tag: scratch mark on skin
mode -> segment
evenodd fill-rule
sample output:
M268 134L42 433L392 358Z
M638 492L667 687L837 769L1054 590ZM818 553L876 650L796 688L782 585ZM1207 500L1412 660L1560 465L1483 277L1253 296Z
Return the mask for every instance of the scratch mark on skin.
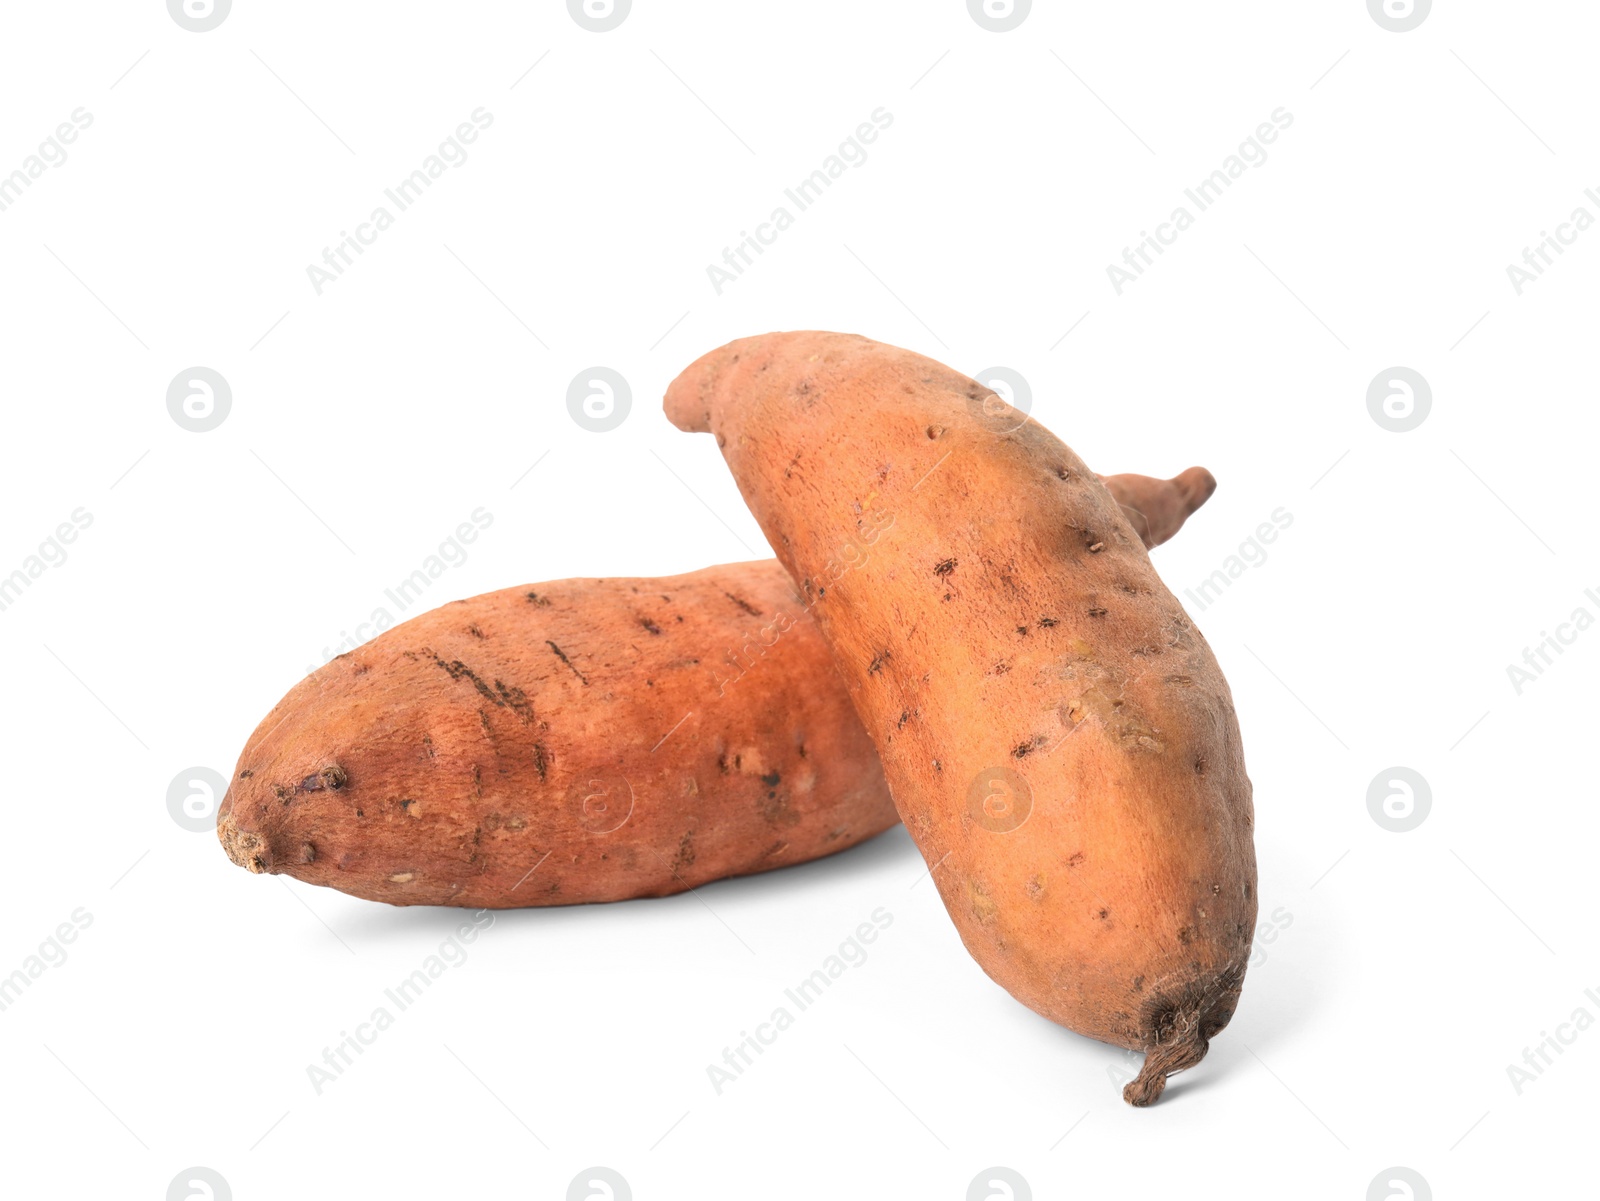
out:
M652 755L671 736L692 714L691 710L663 736L651 750Z
M586 687L590 683L582 672L575 667L565 653L552 641L547 640L547 644L558 658L577 676Z

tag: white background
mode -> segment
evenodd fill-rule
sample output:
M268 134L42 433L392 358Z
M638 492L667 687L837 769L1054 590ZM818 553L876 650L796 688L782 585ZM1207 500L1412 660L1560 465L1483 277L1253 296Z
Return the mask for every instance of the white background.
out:
M1361 1197L1391 1165L1419 1172L1437 1198L1546 1194L1577 1169L1592 1132L1599 1033L1585 1030L1519 1095L1506 1070L1581 1007L1600 1019L1591 850L1600 833L1591 753L1600 631L1587 630L1519 696L1505 669L1600 589L1592 526L1597 232L1587 233L1519 297L1505 270L1600 185L1592 128L1593 5L1442 3L1415 32L1385 32L1360 3L1042 4L1012 33L982 30L958 0L637 3L615 32L588 33L557 3L394 4L240 0L214 32L183 31L157 1L8 5L0 48L0 174L15 170L81 105L94 123L0 215L5 398L0 574L10 574L79 506L94 522L1 616L6 824L0 975L13 971L80 907L93 923L1 1016L6 1195L162 1198L181 1168L212 1167L241 1199L403 1195L562 1198L580 1168L610 1165L639 1197L964 1197L981 1168L1010 1167L1041 1197ZM168 783L195 765L227 774L259 717L479 505L495 522L426 603L562 576L667 574L767 553L711 441L672 430L657 399L684 364L734 336L805 326L860 332L972 371L1005 364L1031 382L1035 414L1102 472L1210 466L1221 490L1155 562L1212 642L1234 689L1255 789L1262 912L1290 915L1208 1058L1145 1112L1120 1101L1125 1055L1044 1022L995 987L965 954L902 830L832 860L664 900L509 914L320 1097L305 1071L449 934L458 912L392 909L239 869L167 815ZM894 922L857 966L720 1097L705 1070L880 905ZM705 269L882 105L893 126L739 281L716 293ZM494 124L338 281L317 294L305 270L481 105ZM1294 124L1120 297L1105 270L1281 106ZM598 363L632 383L633 412L613 433L584 432L566 414L568 381ZM167 414L168 382L195 364L223 373L234 405L220 428L192 434ZM1434 407L1412 433L1387 432L1367 412L1368 383L1396 364L1427 377ZM1393 834L1368 815L1368 783L1398 764L1430 782L1433 809L1415 831ZM1267 555L1203 610L1186 596L1281 506L1294 520Z

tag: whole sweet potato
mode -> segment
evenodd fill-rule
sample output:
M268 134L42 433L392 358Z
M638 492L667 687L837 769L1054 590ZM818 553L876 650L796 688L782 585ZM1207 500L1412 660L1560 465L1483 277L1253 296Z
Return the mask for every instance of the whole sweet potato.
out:
M877 760L816 630L782 569L770 559L662 579L572 580L487 594L422 614L322 667L290 691L250 738L219 811L219 836L231 859L255 872L280 872L378 901L491 908L578 903L670 894L714 880L813 859L877 834L896 820Z
M702 357L669 387L665 411L681 429L713 432L746 500L815 614L881 758L896 804L969 951L989 975L1030 1008L1073 1030L1147 1054L1143 1070L1123 1095L1137 1106L1159 1097L1167 1074L1196 1064L1235 1011L1257 912L1252 798L1231 694L1208 644L1155 573L1141 539L1110 492L1068 447L974 381L931 359L855 336L802 331L742 339Z
M281 873L378 901L496 908L567 904L669 894L717 879L803 862L853 846L898 821L876 756L814 623L780 564L770 559L659 579L570 580L506 590L456 602L412 619L319 669L284 697L247 744L219 812L219 837L232 860L252 871ZM1156 533L1169 537L1198 504L1174 482L1127 474L1111 478L1118 494L1157 513Z

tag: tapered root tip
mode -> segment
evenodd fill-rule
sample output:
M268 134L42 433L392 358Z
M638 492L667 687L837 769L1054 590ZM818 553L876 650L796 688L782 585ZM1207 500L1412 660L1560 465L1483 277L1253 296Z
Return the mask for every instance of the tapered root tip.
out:
M1196 1065L1204 1058L1209 1048L1209 1043L1196 1023L1179 1035L1174 1043L1157 1046L1148 1051L1142 1069L1137 1077L1123 1089L1123 1099L1133 1107L1147 1107L1154 1104L1162 1095L1169 1075Z
M740 339L703 355L680 373L667 388L663 404L665 414L676 427L687 432L710 432L712 411L724 373L740 361L741 353L753 339Z
M1217 481L1210 471L1201 466L1193 466L1180 474L1171 481L1184 495L1186 503L1186 516L1191 515L1209 500L1217 488Z

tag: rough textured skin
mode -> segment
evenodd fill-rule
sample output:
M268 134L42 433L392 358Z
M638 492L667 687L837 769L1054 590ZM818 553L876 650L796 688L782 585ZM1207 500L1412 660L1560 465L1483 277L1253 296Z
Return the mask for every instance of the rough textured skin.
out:
M667 390L666 413L681 429L713 432L748 504L813 609L882 761L899 812L915 839L967 948L989 975L1029 1007L1070 1029L1147 1054L1144 1070L1123 1094L1134 1105L1154 1102L1168 1073L1193 1065L1234 1012L1257 915L1252 799L1231 695L1210 648L1158 576L1117 501L1067 446L969 378L925 357L850 335L801 331L739 340L696 361Z
M769 559L664 579L577 580L527 586L460 601L413 619L316 671L283 699L249 741L219 812L219 837L235 863L391 903L520 907L662 895L717 879L803 862L844 849L898 822L880 767L824 642L779 563ZM1193 510L1173 482L1124 474L1113 478L1117 494L1159 513L1158 535L1169 538ZM616 831L607 782L619 797L630 792L634 814Z
M718 879L810 860L855 845L897 821L877 759L814 623L804 619L790 578L769 559L661 579L571 580L491 593L424 613L325 665L290 691L248 740L219 811L219 838L232 861L253 871L281 873L381 902L494 908L568 904L671 894Z

